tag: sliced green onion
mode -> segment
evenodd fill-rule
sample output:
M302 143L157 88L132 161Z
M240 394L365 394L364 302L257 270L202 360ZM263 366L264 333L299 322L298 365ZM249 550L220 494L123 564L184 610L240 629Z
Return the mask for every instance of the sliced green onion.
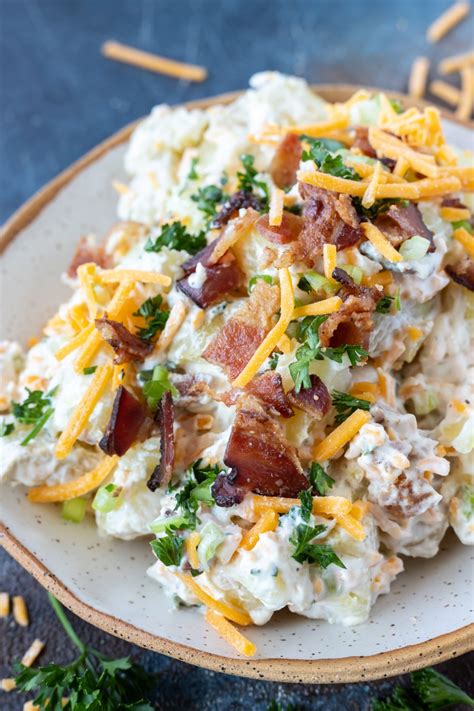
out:
M94 366L86 367L83 369L83 373L84 375L88 375L93 374L96 370L98 366L96 365Z
M256 284L258 280L262 280L271 285L273 285L275 282L274 278L270 275L264 274L256 274L249 280L248 289L248 293L250 294Z
M419 260L425 256L430 246L430 242L429 240L418 235L416 235L405 241L400 247L399 251L405 261L410 261Z
M202 567L206 568L209 561L215 556L217 549L225 539L225 537L222 531L217 525L212 522L207 522L200 531L201 539L197 549L200 562Z
M44 413L30 432L23 440L21 443L21 446L25 446L34 438L35 438L40 431L44 426L54 411L54 407L49 407Z
M108 513L116 508L121 502L122 487L120 487L112 483L100 487L97 491L92 504L93 509L101 513Z
M345 264L339 267L346 272L352 279L356 284L360 285L362 281L363 276L363 272L361 268L355 265Z
M298 283L298 288L306 292L315 291L324 291L326 294L331 295L335 294L340 288L340 284L333 280L329 280L324 276L315 271L308 271L302 275Z
M68 521L75 523L81 523L85 515L86 511L87 503L86 499L82 498L75 498L70 500L64 501L62 507L62 518Z
M188 524L189 524L189 519L185 515L178 513L170 516L162 516L154 520L150 525L150 530L156 534L171 530L178 530Z
M467 220L463 220L454 222L450 223L452 224L453 231L459 229L459 228L463 228L471 234L473 234L474 233L474 229L470 222Z
M432 391L426 390L419 393L416 393L412 395L413 406L415 414L419 416L427 415L438 407L438 400L436 394Z

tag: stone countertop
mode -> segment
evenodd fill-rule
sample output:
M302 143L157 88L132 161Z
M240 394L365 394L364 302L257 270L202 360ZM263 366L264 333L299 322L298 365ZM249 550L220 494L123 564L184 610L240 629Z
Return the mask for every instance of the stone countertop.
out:
M269 68L300 75L315 83L346 83L374 85L404 92L412 60L421 53L432 59L431 79L436 75L436 63L445 56L467 50L473 37L473 21L465 22L434 47L425 41L426 26L450 4L450 0L351 0L275 0L271 3L261 0L87 0L2 0L0 7L0 57L2 108L0 118L0 221L4 221L20 204L52 177L106 137L161 102L176 103L246 87L250 74ZM108 635L76 618L74 624L82 638L111 657L130 654L147 668L161 673L155 696L156 708L163 711L212 711L265 710L272 699L310 711L370 710L371 699L388 695L398 679L362 684L303 686L248 680L210 672L140 649ZM4 552L0 551L0 589L26 596L33 624L27 629L17 628L12 619L0 620L0 677L9 676L12 662L20 657L36 635L48 642L41 661L72 660L75 652L56 620L42 588ZM101 58L100 43L111 38L151 51L209 67L209 80L199 85L155 75ZM440 670L473 693L472 658L466 656L440 665ZM1 694L0 707L6 711L22 708L20 696Z

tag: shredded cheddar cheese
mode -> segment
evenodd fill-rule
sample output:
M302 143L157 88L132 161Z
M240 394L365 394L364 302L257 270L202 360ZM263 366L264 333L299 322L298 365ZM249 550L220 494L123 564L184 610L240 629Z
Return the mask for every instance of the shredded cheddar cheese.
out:
M166 351L172 343L174 337L183 323L187 313L187 307L184 301L178 299L172 308L164 328L160 335L153 352L155 354Z
M342 304L342 298L335 296L323 300L295 308L293 314L293 319L295 319L307 316L312 316L330 314L338 311Z
M124 183L120 182L122 181L113 180L112 182L112 186L117 193L123 195L124 195L130 192L130 190L129 186Z
M446 207L441 207L440 212L440 216L445 220L449 222L454 222L466 220L469 220L471 216L470 210L466 208Z
M13 616L17 624L23 627L29 626L29 617L27 607L24 598L21 596L13 596Z
M352 504L349 500L343 497L335 496L326 496L322 497L313 497L313 506L312 510L313 514L326 516L345 515L351 512ZM277 497L254 495L253 500L253 507L255 512L260 513L266 510L272 510L280 514L288 513L293 506L300 506L301 502L299 499L282 497Z
M96 265L93 263L86 263L81 265L77 269L77 275L82 289L83 289L89 313L89 318L94 319L97 314L97 303L93 285L94 278L96 277Z
M235 388L243 388L249 383L267 358L277 345L281 337L285 332L293 317L294 305L294 295L292 282L290 273L288 268L279 269L281 300L281 310L280 317L277 323L271 330L257 349L245 367L231 385Z
M199 601L207 607L214 610L224 617L240 625L245 626L251 624L252 620L248 614L243 610L223 602L215 599L204 590L190 575L186 575L178 572L176 574L179 578L189 589Z
M368 184L362 182L338 177L318 171L300 171L298 174L298 180L324 189L354 196L363 197ZM414 200L418 199L420 195L417 185L417 180L413 183L395 183L379 184L375 192L375 199L390 198L404 198Z
M372 286L376 285L387 286L393 283L393 276L391 272L387 270L383 270L371 275L364 275L362 279L362 286Z
M461 95L457 110L456 111L456 116L461 119L466 120L470 117L473 109L474 89L473 85L474 83L474 68L465 67L461 71Z
M75 350L85 343L88 338L95 330L95 324L92 323L87 326L68 342L60 348L55 352L55 358L60 361L64 359L68 355Z
M468 67L474 65L474 51L469 51L469 52L458 55L447 57L440 62L438 67L440 74L444 75L458 71L465 67Z
M429 84L429 92L452 106L458 106L461 98L461 93L459 89L441 80L435 80Z
M280 133L291 133L301 135L306 135L312 138L318 138L327 136L332 133L341 129L347 128L349 124L349 114L346 112L336 114L331 119L314 124L306 125L288 126L282 129Z
M426 84L428 76L430 63L428 57L420 56L415 59L412 65L408 85L409 91L409 95L418 99L424 96L426 89Z
M362 205L366 208L372 207L375 201L376 192L380 182L381 174L381 167L382 165L380 161L377 161L373 172L369 182L362 198Z
M246 532L242 538L239 547L249 551L253 549L259 539L261 534L271 531L274 531L278 525L279 517L275 511L270 509L263 512L261 516L251 529Z
M332 281L333 277L332 276L334 270L337 266L337 250L335 245L331 244L323 244L323 254L324 274L327 279Z
M170 76L188 81L201 82L207 78L207 71L204 67L181 62L150 53L113 41L107 41L102 46L102 53L106 58L132 65L149 71Z
M313 456L316 461L321 462L330 459L359 432L360 428L370 420L371 416L367 411L361 410L356 410L321 442L315 448L313 452Z
M420 339L423 335L423 331L420 329L416 327L412 326L408 326L406 330L408 335L411 340L416 341Z
M107 364L98 367L92 376L91 381L81 400L74 411L70 419L66 428L62 433L56 445L55 452L56 458L61 459L67 457L76 441L79 436L87 424L92 413L99 400L105 391L112 377L113 369L113 364Z
M196 531L192 531L189 535L185 540L185 547L186 555L190 564L193 569L198 570L200 566L199 555L198 557L197 547L199 544L201 539L201 535Z
M290 352L292 347L291 344L291 339L285 334L283 334L279 340L277 344L277 346L282 353L286 354Z
M28 497L31 502L36 503L53 503L66 501L89 493L97 488L112 471L118 462L118 457L115 455L111 457L104 457L101 461L95 468L76 479L65 483L48 486L45 485L33 488L28 491Z
M469 14L470 6L469 2L457 2L449 8L429 26L426 37L430 42L435 43L439 41Z
M223 616L214 610L208 609L206 613L206 621L215 629L218 634L240 653L248 657L254 656L257 650L255 645L243 635Z
M24 666L29 667L34 663L43 650L45 645L41 640L35 639L27 650L22 657L21 662Z
M357 540L362 541L364 540L366 536L364 528L360 522L350 514L346 514L348 515L336 516L335 519L338 525L346 531L350 535Z
M16 682L14 678L4 678L0 680L0 686L1 690L8 693L12 691L16 688Z
M279 188L274 188L271 194L270 204L269 209L269 226L280 226L282 222L283 213L284 197L284 191Z
M453 232L453 238L461 244L468 253L470 257L474 259L474 236L470 234L466 229L461 227L457 229Z
M0 618L4 618L9 615L10 605L10 595L6 592L0 592Z
M378 252L390 262L398 262L402 261L402 256L395 249L379 229L374 224L367 222L361 224L361 227L365 235Z
M172 281L169 276L157 272L145 271L134 269L115 269L111 270L103 270L98 275L99 280L103 283L114 283L121 282L125 280L130 280L145 283L158 284L166 287L170 286Z
M207 261L208 266L214 264L233 246L249 232L259 217L259 213L255 210L251 208L247 208L243 216L230 221L226 227L223 233L217 242L210 256Z

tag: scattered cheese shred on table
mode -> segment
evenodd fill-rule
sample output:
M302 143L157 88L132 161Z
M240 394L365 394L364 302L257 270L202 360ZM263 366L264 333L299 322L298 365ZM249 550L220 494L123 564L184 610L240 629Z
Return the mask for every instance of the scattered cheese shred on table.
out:
M461 93L459 89L441 80L435 80L430 83L429 88L430 93L453 106L458 106L461 97Z
M271 330L257 349L245 367L231 385L235 388L243 388L249 383L267 358L276 346L281 337L285 332L293 316L294 306L294 295L292 282L290 273L288 268L279 269L281 300L281 312L280 317L276 325Z
M16 688L16 684L15 679L11 678L5 678L0 680L0 687L2 691L4 691L8 693L12 691Z
M429 26L426 37L430 42L435 43L439 41L468 15L470 10L470 4L467 2L457 2L449 8Z
M420 56L415 59L412 65L408 85L409 95L417 99L422 98L425 94L428 75L429 74L430 62L428 58L423 56Z
M473 105L474 91L473 87L474 81L474 69L466 67L461 70L461 95L456 114L457 117L463 120L469 119L473 109Z
M109 363L98 367L92 376L91 381L83 396L74 411L65 429L62 433L56 445L55 454L57 459L62 459L68 456L77 439L86 426L95 407L102 396L112 377L113 373L113 365Z
M439 63L438 67L440 74L444 75L458 71L465 67L474 65L474 51L469 51L469 52L448 57L444 59Z
M66 501L86 494L96 489L111 472L118 462L119 457L115 455L111 457L105 457L95 468L76 479L66 483L47 486L46 485L33 488L28 491L28 497L31 502L38 503L54 503Z
M361 227L366 237L381 255L391 262L398 262L402 261L402 256L391 244L383 234L374 224L367 222L361 224Z
M5 592L0 592L0 618L4 618L9 615L10 607L10 598L9 593Z
M215 629L218 634L240 653L248 657L254 656L257 650L255 645L243 635L227 620L220 614L214 610L208 609L206 613L206 621Z
M261 516L251 529L244 534L240 543L239 547L249 551L253 549L257 543L261 534L267 532L275 530L278 525L279 518L277 513L269 508L268 510L264 511Z
M189 81L202 82L207 78L208 73L206 68L173 60L154 54L140 50L114 41L107 41L102 46L102 54L107 58L133 65L146 70L162 74Z
M371 417L367 411L358 409L354 412L322 441L317 445L313 451L313 456L316 461L320 462L325 461L331 458L345 445L353 439L363 425L370 421Z
M244 626L252 624L252 620L247 612L215 599L210 595L204 591L201 587L191 576L180 573L176 573L180 580L186 585L199 601L209 608L214 610L218 613L237 624Z
M29 617L27 607L24 598L21 596L13 596L13 616L16 622L21 626L25 627L29 625Z
M20 662L25 666L30 667L36 660L43 650L45 646L44 642L38 639L35 639L23 656Z

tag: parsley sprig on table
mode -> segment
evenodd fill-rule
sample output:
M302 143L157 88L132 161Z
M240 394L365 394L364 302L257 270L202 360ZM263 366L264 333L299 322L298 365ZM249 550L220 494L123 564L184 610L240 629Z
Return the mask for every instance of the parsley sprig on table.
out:
M41 667L28 667L17 663L16 687L18 691L38 693L33 702L35 706L45 711L153 711L153 707L144 700L143 694L147 694L156 685L156 677L134 663L129 658L109 659L96 650L84 644L77 635L59 602L49 593L50 602L65 631L80 653L76 660L69 665L51 664Z
M145 251L150 252L160 252L163 247L180 251L186 251L190 254L194 255L207 245L204 231L196 235L188 233L185 226L180 221L176 221L170 224L166 224L162 226L160 234L153 240L150 236L145 245Z
M431 668L414 672L410 675L411 687L407 689L400 686L396 687L390 698L383 700L376 700L372 706L372 711L438 711L462 704L474 709L474 699L470 697L455 684L443 675Z
M333 564L345 569L344 564L334 551L330 545L324 544L316 544L312 543L313 539L327 530L327 526L320 524L313 526L309 525L310 518L312 511L313 498L310 490L300 492L299 496L301 503L300 509L301 517L305 523L297 525L291 534L289 540L293 547L292 557L300 563L307 562L318 566L324 569Z
M139 328L137 335L142 339L148 341L152 340L158 332L163 329L169 316L169 311L161 308L162 302L162 295L157 295L146 300L133 315L142 317L146 321L146 326Z
M347 355L351 366L357 365L368 356L367 351L359 345L345 344L334 348L321 346L319 336L319 329L321 325L329 317L325 316L305 317L299 325L296 336L297 340L303 344L296 352L296 360L288 366L295 385L296 392L311 386L309 367L314 360L322 360L326 358L342 364L343 355Z
M332 403L337 412L335 422L339 424L347 419L354 412L359 409L369 411L371 404L368 400L354 397L346 393L336 390L334 390L332 394Z
M21 446L25 446L39 433L53 413L54 411L51 398L56 393L56 388L50 392L46 393L40 390L32 391L27 388L28 396L20 403L12 401L12 413L16 420L23 424L34 425L27 436L21 441ZM7 425L8 430L6 434L11 433L14 428Z

